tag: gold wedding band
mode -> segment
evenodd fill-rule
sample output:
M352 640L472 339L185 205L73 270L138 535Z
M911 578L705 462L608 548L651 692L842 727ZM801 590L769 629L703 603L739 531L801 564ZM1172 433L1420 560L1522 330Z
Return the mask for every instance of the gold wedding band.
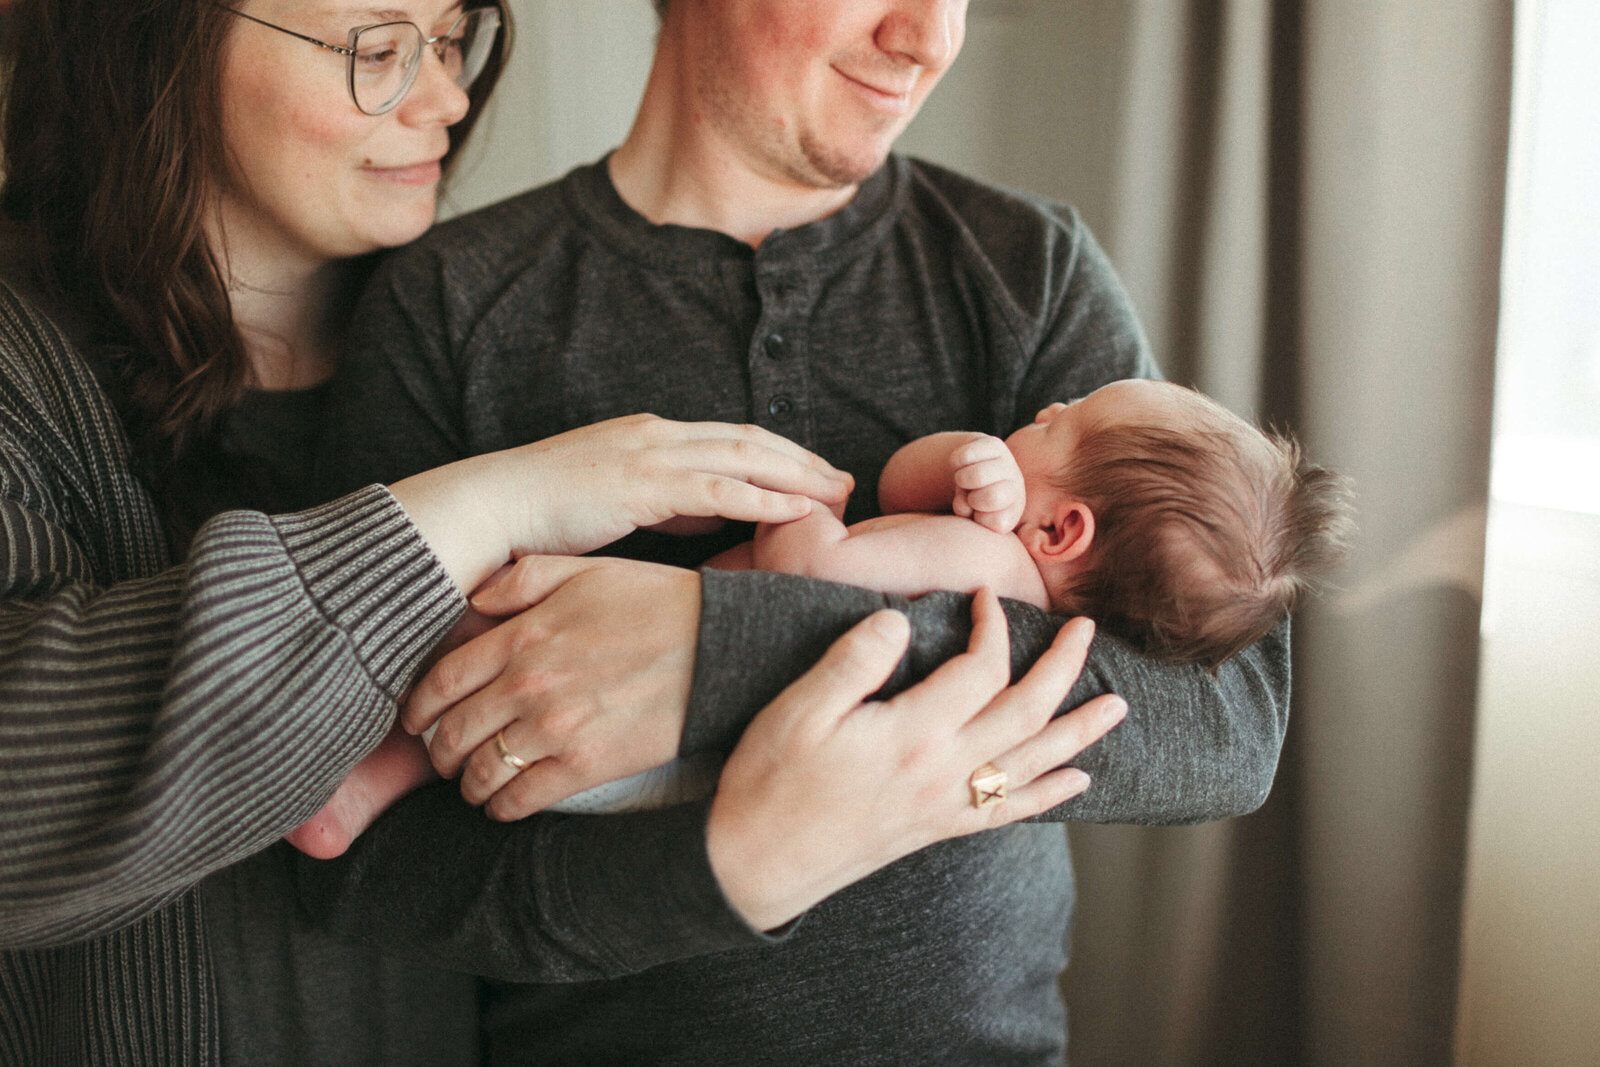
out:
M969 780L972 798L972 803L975 808L982 808L1004 802L1007 796L1007 774L990 763L985 763L977 768L972 774Z
M501 760L507 765L517 771L523 770L529 765L527 761L511 752L507 746L504 737L503 729L495 735L494 741L495 746Z

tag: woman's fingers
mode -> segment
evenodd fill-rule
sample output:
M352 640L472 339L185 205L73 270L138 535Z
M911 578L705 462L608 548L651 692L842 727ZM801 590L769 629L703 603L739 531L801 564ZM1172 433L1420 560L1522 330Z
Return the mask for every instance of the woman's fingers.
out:
M695 471L676 483L662 481L655 483L661 493L660 509L674 516L719 517L745 522L787 522L807 515L817 499L808 495L783 492L760 486L733 476L726 476Z
M985 587L973 599L973 627L967 651L943 663L918 685L890 701L890 706L897 707L913 701L926 702L938 722L926 726L949 729L977 714L1007 686L1010 674L1009 633L1006 618L995 594Z
M1004 750L1041 729L1055 713L1081 673L1094 635L1094 623L1086 617L1078 617L1065 624L1057 634L1051 645L1022 678L974 716L967 725L967 739L976 751L991 753Z
M431 727L445 711L492 683L502 672L510 651L504 634L491 630L442 656L415 686L401 709L400 723L408 733L419 734Z
M824 730L851 711L885 683L907 648L910 632L908 619L901 612L885 609L868 616L835 641L815 665L782 692L768 708L779 710L772 718L806 717L820 730Z
M1091 785L1090 776L1077 768L1064 767L1037 778L1022 788L1010 788L1005 804L983 810L993 813L993 825L1004 825L1033 817L1049 811L1085 792Z
M750 442L787 455L823 472L850 480L850 475L834 467L826 460L790 439L757 426L746 424L733 424L713 422L675 424L682 427L686 436L699 439L714 438L728 438Z
M604 565L603 561L590 557L555 555L528 555L520 558L508 568L503 568L471 594L470 601L475 609L487 615L506 616L522 611L542 601L572 578L586 571Z
M1104 694L1057 718L1024 741L989 761L1007 772L1012 788L1024 786L1066 765L1099 740L1126 716L1126 703L1116 695Z
M845 500L853 487L853 480L848 474L836 470L812 454L775 435L755 439L735 435L684 440L657 450L652 458L668 467L726 477L778 492L806 496L832 503ZM793 447L778 447L778 441Z

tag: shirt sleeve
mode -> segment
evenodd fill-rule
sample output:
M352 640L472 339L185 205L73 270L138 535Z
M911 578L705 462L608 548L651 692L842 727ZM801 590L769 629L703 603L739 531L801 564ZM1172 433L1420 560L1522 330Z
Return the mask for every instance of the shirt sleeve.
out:
M380 487L292 516L228 512L201 528L185 561L172 567L147 495L128 470L125 439L88 372L61 334L7 290L0 292L0 736L0 946L30 949L112 932L160 906L208 873L268 845L314 812L354 762L379 741L392 721L395 698L425 654L462 611L460 595L397 503Z
M543 983L585 981L623 976L668 961L730 949L776 943L777 937L752 929L727 902L711 870L705 839L711 801L619 815L540 814L512 823L496 823L461 800L457 782L440 782L415 792L378 819L341 858L323 861L298 857L300 906L320 925L344 937L380 947L389 954L499 980Z
M1064 712L1099 694L1115 691L1129 702L1129 713L1120 725L1072 762L1094 779L1089 790L1041 818L1100 822L1191 823L1246 813L1260 806L1270 787L1288 718L1288 621L1211 674L1197 666L1166 663L1145 657L1114 637L1096 636L1084 671L1059 710ZM912 645L882 693L892 695L928 675L936 666L965 649L970 633L971 596L937 592L913 601L795 577L760 572L703 572L702 621L685 752L731 749L749 718L817 659L830 641L871 612L885 606L905 611L912 623ZM1013 601L1004 601L1011 636L1013 679L1019 678L1049 646L1065 619Z

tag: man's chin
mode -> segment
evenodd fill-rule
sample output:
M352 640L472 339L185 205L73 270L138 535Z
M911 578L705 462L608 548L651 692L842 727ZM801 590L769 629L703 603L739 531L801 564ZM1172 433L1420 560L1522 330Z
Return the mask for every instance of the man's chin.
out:
M889 150L887 145L864 150L848 151L818 144L802 144L802 149L812 174L812 181L820 188L845 188L859 184L883 166Z

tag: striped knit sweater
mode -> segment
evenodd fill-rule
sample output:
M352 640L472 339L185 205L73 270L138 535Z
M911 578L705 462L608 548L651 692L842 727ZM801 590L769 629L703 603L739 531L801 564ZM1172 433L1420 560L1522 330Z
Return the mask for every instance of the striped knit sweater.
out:
M186 561L174 562L150 496L132 472L125 433L89 368L53 323L0 281L0 708L0 1065L207 1064L218 1061L216 998L200 903L191 887L202 876L267 846L316 810L346 772L388 729L399 690L463 607L453 585L390 494L376 486L298 515L224 512L198 532Z

